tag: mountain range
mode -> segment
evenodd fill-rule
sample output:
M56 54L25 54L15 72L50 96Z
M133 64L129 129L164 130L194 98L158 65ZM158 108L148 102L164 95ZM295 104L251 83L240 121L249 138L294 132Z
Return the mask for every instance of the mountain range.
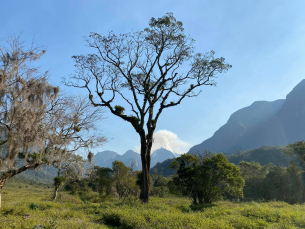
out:
M137 153L131 150L129 150L125 153L123 155L119 155L118 153L111 151L106 150L108 151L104 151L97 153L94 157L95 165L102 167L107 167L111 168L112 166L112 162L116 160L121 161L127 166L133 166L133 170L140 170L142 169L141 164L141 159L140 154ZM161 148L155 151L151 154L151 167L155 166L158 162L163 162L163 161L168 159L175 158L177 155L166 149L161 147Z
M302 80L286 97L286 99L282 99L271 102L261 101L256 101L251 105L241 109L232 114L226 124L216 131L212 137L204 141L200 144L193 146L188 153L202 152L206 150L216 153L222 152L223 153L232 154L240 150L243 151L258 148L264 146L284 146L291 143L305 139L305 80Z

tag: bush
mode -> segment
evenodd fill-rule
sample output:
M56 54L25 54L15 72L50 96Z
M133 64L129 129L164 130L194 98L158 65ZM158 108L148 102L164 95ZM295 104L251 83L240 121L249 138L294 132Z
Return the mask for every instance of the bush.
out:
M30 206L29 206L31 210L38 210L39 208L39 206L37 204L31 203Z

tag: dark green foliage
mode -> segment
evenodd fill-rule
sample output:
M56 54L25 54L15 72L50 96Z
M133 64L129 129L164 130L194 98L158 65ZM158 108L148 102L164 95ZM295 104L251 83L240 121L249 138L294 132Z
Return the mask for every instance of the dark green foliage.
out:
M303 169L301 170L305 170L305 141L303 140L304 141L299 141L295 143L291 144L288 144L284 151L288 156L293 158L295 162L296 163Z
M161 198L165 197L165 196L169 195L169 190L167 186L159 186L161 187L156 186L152 186L150 191L150 195L153 196L157 196Z
M263 198L262 195L263 191L263 183L265 178L269 171L268 169L271 165L264 166L262 167L259 163L253 162L251 163L243 161L239 163L239 167L241 172L241 175L245 181L245 186L243 191L245 200L259 200Z
M58 186L59 187L66 181L66 177L60 176L58 176L54 178L54 186Z
M59 188L61 188L64 184L65 180L66 182L66 177L62 176L58 176L54 178L54 193L53 200L56 200Z
M167 196L169 193L168 183L170 179L167 178L161 175L152 175L153 179L153 184L151 188L150 195L155 196L162 197L160 198Z
M236 164L237 165L242 161L252 162L253 161L260 163L263 166L272 163L278 166L288 166L290 160L284 152L283 153L284 147L278 147L264 146L259 148L251 150L243 151L239 151L232 155L226 155L227 159L232 163Z
M142 185L143 179L143 175L141 170L140 172L137 172L136 179L136 183L140 188ZM152 182L152 177L150 174L149 176L150 180L149 178L150 185Z
M115 111L120 114L122 114L125 110L125 108L119 105L116 105L115 107Z
M279 166L271 168L262 185L263 192L262 195L265 200L272 200L283 201L287 202L291 204L299 203L303 203L305 200L305 189L304 184L302 181L301 173L299 169L296 165L291 165L287 168Z
M39 208L39 206L37 204L31 203L30 206L29 206L31 210L38 210Z
M297 166L293 164L288 167L276 166L274 164L270 164L262 166L258 163L241 162L239 165L241 174L245 181L244 194L244 200L253 200L257 201L260 200L271 201L275 200L280 201L284 201L292 204L297 203L303 203L305 200L305 189L304 184L302 181L302 172Z
M172 168L169 168L171 164L175 159L168 159L160 163L159 161L151 170L151 174L155 174L155 171L158 171L159 174L164 176L167 177L175 174L176 173L176 169ZM153 170L156 169L158 170Z
M243 161L249 162L253 162L254 161L259 163L263 166L272 163L275 165L279 166L283 166L287 167L292 159L289 158L284 152L285 147L278 147L264 146L257 149L244 151L238 151L236 154L230 155L225 154L226 158L232 163L236 165ZM164 162L158 163L151 169L151 173L154 174L154 168L161 172L159 173L167 177L172 175L176 173L176 170L172 168L173 169L169 168L169 167L174 159L169 159L165 161Z
M111 193L111 188L113 175L113 171L111 169L102 167L95 166L94 169L94 174L91 174L92 178L92 185L94 191L98 191L101 195L110 195ZM93 187L93 184L94 185L96 186Z
M222 198L223 193L227 192L236 197L242 197L243 193L244 180L241 177L239 168L227 160L223 154L216 154L210 157L209 154L201 156L196 156L189 154L187 155L183 155L172 162L172 167L178 168L177 173L173 179L174 184L179 187L183 195L188 196L193 200L193 204L202 203L211 203Z
M73 196L79 192L86 192L93 189L92 186L94 187L96 185L88 178L84 178L79 180L77 179L72 179L66 182L65 186L64 187L65 190L70 191Z
M131 115L133 116L130 116L132 125L136 128L138 127L140 119L135 116Z
M75 132L80 132L81 130L82 129L78 126L75 126L74 128Z
M190 205L190 209L193 211L202 211L207 208L210 208L216 206L215 204L210 204L212 203L208 204L206 203L203 203L199 204L194 205L196 204L194 204Z

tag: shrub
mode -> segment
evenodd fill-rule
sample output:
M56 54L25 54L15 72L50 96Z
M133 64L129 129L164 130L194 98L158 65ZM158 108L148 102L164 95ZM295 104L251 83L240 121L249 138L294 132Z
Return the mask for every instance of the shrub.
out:
M37 204L31 203L29 207L30 207L31 210L35 210L39 209L39 206Z

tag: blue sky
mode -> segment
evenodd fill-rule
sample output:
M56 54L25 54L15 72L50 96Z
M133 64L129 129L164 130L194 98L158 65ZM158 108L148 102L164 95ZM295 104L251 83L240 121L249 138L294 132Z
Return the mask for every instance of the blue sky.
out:
M284 98L292 89L295 85L305 78L304 62L305 58L305 13L305 1L301 0L288 1L278 0L231 0L195 1L169 0L140 1L130 0L126 1L78 0L9 0L0 0L1 14L0 38L6 38L13 33L18 34L22 32L22 40L30 42L34 36L36 44L46 47L47 51L40 62L42 69L51 69L51 82L58 85L66 91L73 93L86 92L64 87L61 83L61 77L67 77L74 72L74 66L70 56L88 53L88 49L85 45L84 36L88 36L90 32L96 32L105 36L111 29L116 33L123 33L132 31L143 30L151 17L161 17L168 12L173 12L175 17L184 23L185 32L195 39L196 52L204 52L214 49L217 56L224 56L227 62L233 65L229 72L219 75L217 82L217 87L204 87L202 93L199 97L184 100L181 105L165 111L158 122L157 128L159 141L158 146L166 145L180 153L212 136L215 131L225 124L232 113L241 108L251 105L254 101L263 100L271 101ZM112 150L121 154L130 149L136 149L139 145L139 138L129 123L123 121L106 112L107 119L103 121L100 127L109 140L104 146L92 151Z

